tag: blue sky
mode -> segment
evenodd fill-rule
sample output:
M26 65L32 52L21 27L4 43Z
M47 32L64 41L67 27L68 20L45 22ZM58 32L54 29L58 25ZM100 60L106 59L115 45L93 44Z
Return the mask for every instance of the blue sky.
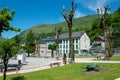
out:
M108 5L112 9L109 12L111 13L120 7L120 0L0 0L0 9L4 7L9 7L10 11L13 10L15 10L16 13L13 20L10 22L12 26L17 26L15 27L21 28L21 32L29 28L30 28L39 24L54 24L64 21L64 19L60 13L60 9L61 11L63 7L66 9L70 9L71 3L71 1L75 1L76 7L76 11L74 17L75 18L76 18L88 15L96 14L96 8L103 8L103 6ZM6 31L8 32L4 32L3 31L2 36L6 38L11 38L15 36L15 35L20 33L20 32Z

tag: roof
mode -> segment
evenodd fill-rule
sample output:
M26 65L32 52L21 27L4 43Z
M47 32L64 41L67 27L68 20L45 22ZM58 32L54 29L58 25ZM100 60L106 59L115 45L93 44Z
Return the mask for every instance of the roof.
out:
M51 36L51 37L44 38L40 41L42 41L42 43L51 42L55 41L55 39L56 41L55 36Z
M104 41L105 40L103 36L96 36L94 40L95 41Z
M81 38L81 36L85 33L87 33L85 31L81 31L79 32L73 32L72 34L72 38ZM69 34L68 33L66 34L62 34L58 37L61 39L68 39L69 38Z
M51 37L44 38L42 39L42 43L51 42L52 42L56 41L56 37L55 36L51 36ZM73 32L72 34L72 38L79 38L85 33L87 33L85 31L82 31L78 32ZM69 33L64 33L66 34L60 34L59 38L60 40L63 39L69 39Z

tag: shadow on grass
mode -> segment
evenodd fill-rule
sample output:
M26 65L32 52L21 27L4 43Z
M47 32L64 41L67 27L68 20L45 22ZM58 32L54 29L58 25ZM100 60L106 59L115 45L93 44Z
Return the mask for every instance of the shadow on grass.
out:
M12 80L25 80L24 76L18 76L11 79Z

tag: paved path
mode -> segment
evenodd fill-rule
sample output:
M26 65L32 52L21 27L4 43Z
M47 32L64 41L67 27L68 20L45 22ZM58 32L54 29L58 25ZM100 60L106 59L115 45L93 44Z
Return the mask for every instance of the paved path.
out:
M96 62L101 63L120 63L120 61L100 61L96 60L93 58L75 58L75 62L78 63L92 63Z
M56 59L46 58L27 58L26 61L26 63L22 65L21 69L19 69L21 70L17 72L20 73L24 73L36 71L41 70L52 68L48 65L52 62L55 61L56 61ZM19 62L16 60L11 60L10 59L9 64L16 64ZM7 75L14 74L16 74L16 72L7 72ZM0 76L2 76L2 73L0 73ZM63 62L62 61L62 60L58 60L59 61Z
M26 60L26 64L24 64L21 68L19 72L18 70L18 74L30 72L35 71L41 70L48 69L50 68L49 63L50 65L50 62L56 61L56 59L52 59L46 58L47 59L43 58L27 58ZM120 61L94 61L94 59L92 58L75 58L75 62L78 63L92 63L96 62L101 63L120 63ZM17 65L17 60L10 60L9 64L10 62L11 64L14 63L15 64L16 63ZM14 74L16 74L16 72L11 72L7 73L7 75ZM62 59L59 59L61 60L57 60L60 61L62 62ZM0 76L2 76L2 73L0 73ZM64 64L60 65L63 66L63 65Z

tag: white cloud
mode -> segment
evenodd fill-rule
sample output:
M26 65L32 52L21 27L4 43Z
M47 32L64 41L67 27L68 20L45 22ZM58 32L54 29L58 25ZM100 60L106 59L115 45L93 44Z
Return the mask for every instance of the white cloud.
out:
M88 3L88 8L93 11L96 11L97 8L103 8L104 4L105 6L106 0L101 0L103 1L99 0L96 0L94 4L93 2L89 4Z
M91 10L96 12L96 9L98 8L102 8L106 5L110 5L108 4L114 1L115 0L75 0L76 3L79 3Z
M74 18L77 18L85 16L86 15L82 13L78 10L76 10L74 14Z

